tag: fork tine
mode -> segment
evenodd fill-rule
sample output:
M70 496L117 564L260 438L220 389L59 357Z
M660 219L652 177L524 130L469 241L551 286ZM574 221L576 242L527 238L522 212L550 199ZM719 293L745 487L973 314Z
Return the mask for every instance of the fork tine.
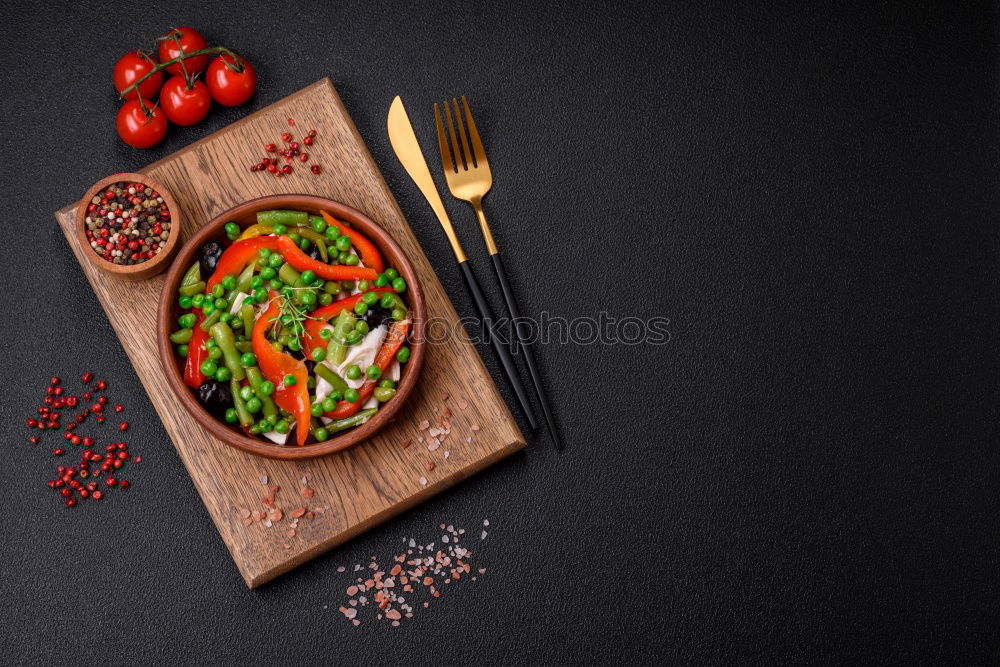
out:
M458 127L458 132L461 138L461 142L463 151L463 156L467 164L470 169L474 168L473 163L473 155L470 149L457 99L453 98L452 102L454 106L455 117Z
M447 173L457 171L453 162L444 130L438 104L434 103L434 109L437 132L438 143L441 157L443 170Z
M469 165L466 162L463 154L461 163L459 160L460 150L453 123L449 103L443 103L451 141L450 142L455 159L455 163L458 170L467 170Z
M482 141L475 126L469 105L464 95L462 97L469 132L474 150L477 167L481 167L487 164L487 159ZM457 112L457 103L456 105L456 114Z

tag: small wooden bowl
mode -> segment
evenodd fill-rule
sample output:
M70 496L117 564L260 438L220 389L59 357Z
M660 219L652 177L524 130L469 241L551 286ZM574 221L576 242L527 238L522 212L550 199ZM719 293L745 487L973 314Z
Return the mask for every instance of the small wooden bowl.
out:
M424 361L426 313L424 300L418 278L410 262L390 235L364 214L343 204L321 197L306 195L272 195L252 200L226 211L209 222L182 247L166 278L159 304L157 318L159 356L170 386L184 407L198 423L222 442L254 454L279 459L308 459L343 450L369 438L392 420L414 389ZM227 247L230 243L225 235L224 225L231 220L245 228L256 223L256 212L271 209L303 210L315 214L324 209L363 234L377 246L387 265L397 268L408 286L405 296L414 318L411 334L411 358L402 368L396 396L382 407L371 420L329 440L302 446L273 444L251 437L217 419L205 410L189 387L183 383L183 361L175 353L168 336L175 328L180 312L177 302L179 284L184 274L194 261L200 248L209 241L216 241Z
M76 233L83 252L95 267L109 274L129 280L141 280L154 276L166 269L172 257L178 252L181 233L181 217L179 208L167 189L160 183L145 175L137 173L121 173L104 178L91 187L81 201L76 214ZM170 234L166 245L156 256L142 263L129 265L120 265L107 261L95 252L87 238L85 222L87 215L87 208L92 198L109 186L119 182L137 182L153 188L164 200L171 214L171 222Z

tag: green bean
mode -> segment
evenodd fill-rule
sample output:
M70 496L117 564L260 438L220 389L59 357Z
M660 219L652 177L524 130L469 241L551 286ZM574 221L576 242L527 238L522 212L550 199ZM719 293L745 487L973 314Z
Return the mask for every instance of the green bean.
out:
M303 226L308 224L308 214L302 211L286 210L269 210L267 211L261 211L256 214L256 219L258 224L269 226L280 224L288 226Z
M349 388L346 382L334 371L327 366L321 363L317 363L313 369L315 374L326 381L333 387L333 391L343 394Z
M234 379L238 380L242 380L246 377L244 369L240 362L240 354L236 348L234 334L228 325L220 322L214 325L210 328L209 332L222 351L224 361L226 366L232 373Z
M374 397L380 402L386 402L393 398L398 393L396 389L388 387L379 387L374 390Z
M250 282L254 274L254 264L250 263L239 276L237 280L237 290L241 292L248 293L250 292Z
M200 327L203 331L208 331L212 326L218 322L223 312L219 310L215 310L203 320Z
M326 244L324 236L307 227L296 227L294 231L298 233L302 237L310 240L319 250L323 262L328 262L329 258Z
M254 317L254 307L245 301L244 302L240 310L240 315L244 323L244 329L247 333L247 336L251 334L253 330L255 322Z
M201 281L182 286L177 290L181 296L193 296L202 292L206 287L206 282Z
M239 394L241 387L239 381L234 378L230 381L231 394L235 409L241 425L245 427L251 426L254 422L253 418L247 409L245 403Z
M328 344L327 353L327 357L333 365L338 366L342 364L347 354L347 347L345 343L346 334L353 328L356 319L353 314L346 310L340 313L335 321L333 328L334 328L333 337Z
M200 262L195 261L182 278L181 286L186 286L194 284L201 281L200 270Z
M361 411L349 417L339 420L331 422L324 427L331 433L341 431L364 423L377 413L378 408L376 407Z
M236 342L236 349L242 353L252 352L252 344L250 340L245 340Z
M169 338L172 343L179 344L190 342L193 332L191 328L183 328L170 334Z
M286 263L287 264L282 264L278 270L278 277L285 283L293 286L300 276L299 272L298 272Z
M265 396L261 389L264 382L264 378L258 366L251 366L246 368L246 375L251 387L253 388L258 398L261 400L263 413L266 418L270 419L277 416L277 409L273 399L269 396Z

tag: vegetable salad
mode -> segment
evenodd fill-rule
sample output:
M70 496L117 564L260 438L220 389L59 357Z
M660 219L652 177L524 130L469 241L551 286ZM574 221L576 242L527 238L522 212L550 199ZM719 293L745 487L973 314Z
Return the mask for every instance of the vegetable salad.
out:
M210 413L249 434L279 445L320 442L371 419L383 404L394 398L402 367L411 356L407 343L412 317L404 298L408 285L395 268L385 266L377 249L366 237L324 211L319 217L302 211L273 210L258 212L256 224L244 229L234 222L224 225L229 246L210 241L200 249L199 257L186 272L178 290L179 328L169 336L178 355L185 360L184 381Z

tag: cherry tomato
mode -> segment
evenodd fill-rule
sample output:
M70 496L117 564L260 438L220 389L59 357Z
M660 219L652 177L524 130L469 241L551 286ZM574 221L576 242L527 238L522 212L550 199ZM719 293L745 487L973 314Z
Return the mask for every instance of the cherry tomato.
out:
M163 86L160 92L160 104L168 120L178 125L185 126L193 125L201 121L208 113L212 103L212 99L207 87L202 81L194 81L193 86L189 88L187 82L183 76L172 76Z
M119 93L140 78L152 70L158 63L155 58L148 56L142 56L136 52L130 52L121 57L114 67L113 75L115 88ZM162 72L157 72L139 85L138 89L144 99L148 100L152 99L160 88L163 81ZM136 89L132 89L125 95L125 99L131 100L137 97Z
M229 54L222 54L212 61L207 70L205 81L214 100L225 106L235 106L246 102L254 93L256 86L256 73L250 64L242 56L237 56L243 67L242 73L233 72L227 65L233 65L237 62Z
M179 57L182 53L193 53L207 48L207 42L199 32L191 28L183 27L172 30L160 39L158 50L160 62L164 62ZM204 71L210 58L206 55L191 58L185 59L184 66L191 75ZM181 63L176 63L165 68L169 73L174 75L183 74ZM178 36L179 40L175 39L172 35Z
M147 105L148 115L141 106L138 100L128 100L120 109L116 118L116 125L119 136L128 144L135 148L143 149L152 147L161 141L165 135L168 123L163 111L157 106Z

